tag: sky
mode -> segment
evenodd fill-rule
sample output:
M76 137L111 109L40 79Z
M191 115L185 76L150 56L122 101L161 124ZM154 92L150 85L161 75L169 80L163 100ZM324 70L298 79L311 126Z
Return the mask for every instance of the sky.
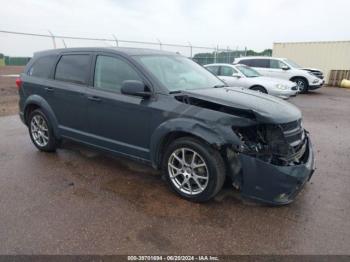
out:
M350 40L350 22L349 18L350 1L346 0L174 0L103 0L96 1L82 0L33 0L29 1L21 0L0 0L1 7L0 30L14 31L47 34L49 29L53 34L62 35L104 38L112 38L113 33L118 39L128 40L183 44L190 43L194 46L203 46L236 49L252 49L259 51L272 47L274 42L326 41L341 40ZM15 56L30 56L37 51L53 48L53 44L51 38L38 38L0 33L0 53ZM78 46L111 46L114 42L65 40L65 44L69 47ZM171 51L178 51L188 56L189 49L176 50L173 47ZM128 46L158 48L157 46L147 46L120 44L122 46ZM56 47L64 47L62 40L56 39ZM204 50L194 48L193 53L199 52Z

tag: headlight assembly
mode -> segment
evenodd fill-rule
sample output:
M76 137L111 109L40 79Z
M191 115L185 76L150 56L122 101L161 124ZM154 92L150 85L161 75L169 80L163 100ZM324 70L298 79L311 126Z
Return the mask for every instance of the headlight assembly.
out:
M286 90L288 87L286 85L280 84L276 84L275 87L282 90Z

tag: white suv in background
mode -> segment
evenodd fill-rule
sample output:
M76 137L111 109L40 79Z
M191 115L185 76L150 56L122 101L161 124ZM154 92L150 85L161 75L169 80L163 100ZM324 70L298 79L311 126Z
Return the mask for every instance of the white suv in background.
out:
M280 78L292 81L298 85L300 92L305 92L319 88L324 84L324 79L323 74L319 69L303 68L301 67L294 62L290 60L285 58L265 57L243 57L234 59L234 63L244 64L254 68L262 75L271 77Z

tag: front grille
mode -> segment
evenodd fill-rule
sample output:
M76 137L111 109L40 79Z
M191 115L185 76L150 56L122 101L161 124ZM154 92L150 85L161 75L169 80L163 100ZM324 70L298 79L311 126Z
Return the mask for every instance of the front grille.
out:
M282 124L281 125L282 131L285 138L289 145L293 147L295 151L299 151L298 150L303 143L305 137L304 130L301 124L301 119L298 120Z
M297 128L301 126L301 119L298 120L286 123L281 124L281 126L284 132L285 131L289 131Z
M280 125L286 142L290 145L290 150L288 155L284 157L284 161L287 163L299 163L301 160L306 150L307 145L307 141L305 138L305 132L302 126L302 120L300 119L298 120L286 123Z

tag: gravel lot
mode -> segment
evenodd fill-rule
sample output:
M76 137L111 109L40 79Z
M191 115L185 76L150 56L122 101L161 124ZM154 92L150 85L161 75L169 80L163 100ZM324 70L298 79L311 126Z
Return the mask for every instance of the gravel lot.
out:
M311 180L292 205L275 208L264 206L242 199L230 188L225 188L215 200L205 204L196 204L180 199L169 190L158 173L145 166L123 159L113 158L71 143L65 143L63 148L52 154L38 152L31 143L27 130L16 115L1 117L0 122L0 254L188 254L350 254L350 164L350 91L334 88L323 88L318 91L291 99L304 113L304 125L310 132L316 153L317 169Z

